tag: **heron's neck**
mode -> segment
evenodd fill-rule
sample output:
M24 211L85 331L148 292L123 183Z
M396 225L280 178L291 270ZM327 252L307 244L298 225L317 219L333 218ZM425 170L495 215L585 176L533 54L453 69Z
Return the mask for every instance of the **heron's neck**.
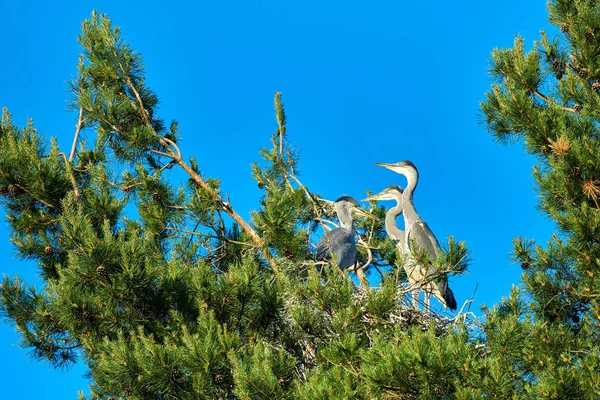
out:
M413 195L418 183L419 176L417 171L412 171L406 176L407 180L407 186L403 193L402 200L402 204L406 229L408 229L408 223L409 223L419 218L419 216L414 205L413 199Z
M404 245L405 241L405 231L399 229L396 218L403 212L403 210L401 202L398 202L395 207L388 210L385 217L385 224L386 230L389 236L398 244Z
M337 213L340 224L340 227L347 229L354 233L355 231L354 223L353 222L353 218L350 211L345 208L340 207L336 207L337 209Z

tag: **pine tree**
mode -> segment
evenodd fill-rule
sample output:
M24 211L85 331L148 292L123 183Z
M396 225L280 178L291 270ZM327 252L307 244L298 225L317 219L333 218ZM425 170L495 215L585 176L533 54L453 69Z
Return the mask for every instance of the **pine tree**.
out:
M335 222L330 205L299 180L299 156L289 141L281 93L275 93L275 127L269 147L261 151L262 160L251 167L262 194L260 206L248 221L235 210L235 201L221 191L219 179L204 176L200 164L181 147L177 122L166 124L157 114L158 97L146 85L141 57L130 48L107 17L95 14L83 23L80 41L83 51L72 87L78 122L71 152L62 153L55 139L48 146L30 122L25 128L16 127L5 109L0 126L0 192L11 228L11 239L22 258L36 260L46 284L41 288L29 287L17 277L5 278L0 288L0 310L20 331L24 344L39 358L59 367L81 360L90 368L90 398L164 399L213 398L365 399L596 398L600 395L598 372L598 297L600 182L596 117L600 69L596 55L600 6L592 2L555 1L549 5L551 20L562 32L552 41L545 35L527 52L523 39L517 38L514 48L493 51L492 75L498 80L481 106L489 128L501 142L522 137L528 150L540 159L534 172L542 198L540 208L558 223L559 231L545 247L524 238L516 238L514 255L524 269L524 285L499 304L484 310L484 319L462 311L455 319L419 312L403 305L403 262L386 236L382 221L386 210L373 204L372 212L380 221L359 221L361 270L375 287L356 283L333 266L315 266L309 245ZM464 272L470 262L465 244L449 239L445 255L435 262L455 275ZM187 181L179 182L163 174L173 168L185 172ZM88 130L89 142L79 139L81 130Z
M550 22L561 30L553 39L544 31L531 50L525 50L525 40L517 36L513 48L493 50L491 74L496 81L482 105L488 128L500 142L505 142L521 139L529 153L537 157L538 162L533 172L541 198L540 209L556 222L558 231L544 247L522 237L514 239L514 257L525 271L523 275L524 287L488 315L499 322L494 327L498 334L505 335L515 329L523 339L512 359L517 374L523 378L517 393L526 398L598 398L600 391L598 368L599 352L598 330L599 326L600 260L600 207L598 201L600 190L600 139L598 133L600 60L598 56L600 48L600 3L596 1L571 1L557 0L548 4Z

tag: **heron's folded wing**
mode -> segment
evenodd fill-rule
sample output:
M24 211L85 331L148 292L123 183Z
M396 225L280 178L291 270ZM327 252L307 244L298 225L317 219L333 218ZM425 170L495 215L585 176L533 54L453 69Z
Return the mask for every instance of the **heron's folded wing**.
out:
M419 220L413 222L407 236L407 241L410 249L412 241L419 249L425 249L430 257L434 260L440 255L441 251L439 244L435 236L425 221L419 219Z
M336 251L336 249L342 249L349 245L349 241L353 241L353 239L347 230L342 228L337 228L325 233L316 246L315 255L315 259L318 261L330 261L332 257L331 253Z

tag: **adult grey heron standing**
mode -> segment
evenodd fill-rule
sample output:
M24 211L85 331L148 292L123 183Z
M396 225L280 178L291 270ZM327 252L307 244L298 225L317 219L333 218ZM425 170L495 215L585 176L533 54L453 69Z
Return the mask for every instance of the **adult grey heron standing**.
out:
M418 214L414 205L413 196L415 190L418 183L419 176L417 168L411 161L405 160L394 164L378 163L376 165L387 168L406 177L407 179L407 185L401 196L401 206L405 224L405 248L411 253L413 244L419 248L425 250L428 256L433 260L437 259L442 252L436 237L427 224ZM434 276L439 273L432 265L426 266L422 266L421 272L425 274L423 280L429 280L433 283L434 289L430 291L444 306L456 311L457 305L453 292L448 285L448 280L446 275ZM426 292L426 302L429 306L429 299L428 292ZM425 290L427 286L423 286Z
M455 303L452 298L448 298L446 289L438 283L437 279L427 278L436 276L437 270L432 266L426 266L417 262L414 258L407 244L406 233L398 227L396 219L403 212L402 199L403 191L399 186L391 185L379 193L371 196L362 201L396 200L397 204L388 210L385 219L385 225L388 235L394 242L396 247L401 255L405 257L403 266L412 289L412 303L413 307L417 307L419 290L422 289L426 297L426 305L429 306L429 295L433 294L435 298L445 306L452 307Z
M341 226L325 233L321 238L316 246L315 257L316 261L325 261L329 262L334 261L341 270L346 269L355 265L357 257L357 253L355 239L356 232L352 215L353 212L376 220L374 216L362 210L356 200L349 196L342 196L333 203Z

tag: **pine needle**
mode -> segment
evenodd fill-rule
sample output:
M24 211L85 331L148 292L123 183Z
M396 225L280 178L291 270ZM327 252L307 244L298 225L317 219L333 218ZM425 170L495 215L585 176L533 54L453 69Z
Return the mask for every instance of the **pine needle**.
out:
M550 144L549 146L553 153L559 157L563 157L567 155L567 153L571 146L571 144L568 139L563 136L559 136L554 142L551 138L547 139Z
M583 182L582 189L583 193L589 198L593 200L595 204L597 209L600 209L600 207L597 200L598 200L598 196L600 193L600 181L596 180L587 180Z

